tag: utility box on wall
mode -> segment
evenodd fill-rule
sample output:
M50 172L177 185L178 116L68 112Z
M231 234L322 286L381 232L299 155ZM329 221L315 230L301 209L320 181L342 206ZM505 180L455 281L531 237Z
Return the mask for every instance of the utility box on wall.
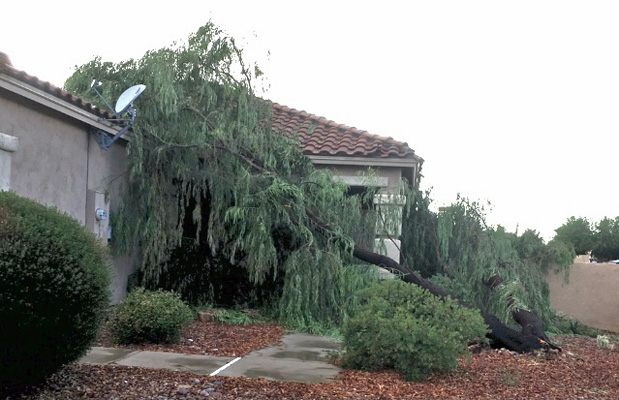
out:
M16 137L0 133L0 191L9 190L11 186L11 175L12 153L16 151L18 146L18 140Z
M86 227L97 235L98 238L107 244L108 240L109 216L109 202L104 193L89 189L87 193L86 204Z

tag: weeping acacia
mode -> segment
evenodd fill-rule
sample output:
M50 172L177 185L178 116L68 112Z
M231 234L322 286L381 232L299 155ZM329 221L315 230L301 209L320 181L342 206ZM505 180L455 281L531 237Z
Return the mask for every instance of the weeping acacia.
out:
M353 243L368 240L368 232L373 233L371 218L362 213L363 196L347 196L348 187L334 182L326 171L314 170L309 160L300 153L297 141L271 129L270 118L271 105L252 93L252 81L261 77L259 67L245 65L240 48L210 22L190 36L186 43L148 52L140 59L115 64L96 59L78 68L65 84L66 89L96 103L97 99L89 90L93 77L101 81L106 97L118 96L130 81L144 83L148 89L139 99L139 114L128 148L127 189L118 213L112 219L118 251L138 249L143 280L153 282L164 281L191 258L193 273L187 280L202 280L215 268L238 268L246 272L247 280L256 285L279 279L284 280L278 300L281 315L297 325L310 326L318 322L337 324L344 319L354 291L376 278L375 268L361 268L366 273L351 274ZM305 209L312 209L331 230L329 235L317 234L316 225L306 214Z
M253 81L262 77L259 67L244 63L241 49L213 24L207 23L184 43L148 52L140 59L115 64L96 59L78 68L65 84L66 89L95 103L99 101L89 92L91 79L101 80L107 97L117 96L130 83L143 82L149 89L139 98L139 115L128 146L127 189L118 213L112 217L118 251L138 250L143 280L162 283L176 274L182 277L180 284L209 291L214 289L212 280L206 285L200 285L215 269L242 270L248 282L255 286L278 281L273 294L282 319L297 326L311 327L317 324L338 325L346 318L356 290L377 278L375 269L360 267L358 262L384 266L401 273L403 280L419 285L440 296L448 296L445 290L407 267L367 249L373 240L376 224L388 224L402 217L397 213L363 211L362 205L366 200L363 195L349 196L347 187L332 180L328 172L315 170L301 153L296 140L271 129L270 118L271 104L252 93ZM508 328L489 313L486 319L499 342ZM528 343L518 350L539 348L538 336L528 333L519 341ZM440 261L444 267L445 248L454 245L441 241L441 250L427 260ZM410 202L419 197L406 184L402 189ZM427 250L433 248L417 237L413 242ZM423 237L433 238L433 224ZM437 232L449 226L436 224Z
M562 270L567 276L574 257L573 250L556 240L546 244L536 231L528 230L521 235L506 232L501 226L491 227L486 224L484 206L460 197L451 206L442 208L437 212L430 211L429 193L425 193L412 208L411 217L404 229L404 248L405 258L409 264L419 265L422 274L467 305L479 309L483 313L497 316L499 320L513 326L517 323L525 330L532 329L530 325L547 326L551 324L551 312L548 287L545 276L549 269ZM411 224L421 220L425 221L425 228L421 229ZM537 332L544 341L549 340L543 332Z

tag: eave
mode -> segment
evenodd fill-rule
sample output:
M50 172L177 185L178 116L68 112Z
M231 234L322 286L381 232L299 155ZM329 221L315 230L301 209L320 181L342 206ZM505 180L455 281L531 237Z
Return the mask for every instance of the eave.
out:
M114 136L121 128L99 117L62 100L38 88L32 86L12 77L0 73L0 88L24 98L28 99L47 108L54 110L75 120L83 122L90 126L101 130Z

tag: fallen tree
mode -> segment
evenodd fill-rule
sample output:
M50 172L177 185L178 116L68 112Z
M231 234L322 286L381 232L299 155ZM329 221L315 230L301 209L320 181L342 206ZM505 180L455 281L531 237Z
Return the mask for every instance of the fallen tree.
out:
M78 69L65 85L71 91L94 102L99 101L88 89L93 77L103 82L103 90L113 97L126 87L126 82L143 82L149 89L140 99L140 114L128 147L129 158L126 190L119 212L112 217L119 251L139 250L144 278L158 282L179 266L174 257L185 253L189 242L196 248L192 268L196 276L207 276L207 270L226 265L244 270L249 280L257 285L283 276L278 300L281 317L305 327L323 323L336 325L345 319L350 295L363 283L341 272L358 260L400 272L403 279L445 299L447 291L409 268L389 258L363 248L359 243L373 242L375 221L361 211L362 197L347 195L347 186L333 182L328 172L315 170L308 159L299 152L298 143L271 129L269 121L271 104L256 97L252 90L252 79L258 76L259 69L247 67L235 42L209 23L189 38L188 43L147 53L141 60L114 64L96 59ZM481 313L491 330L490 337L496 345L520 352L532 351L544 347L549 341L532 313L520 313L521 333L511 329L490 313Z
M544 331L543 326L537 315L529 311L520 310L512 316L521 327L521 331L517 332L503 323L494 315L483 312L481 314L489 328L488 338L492 340L493 347L504 348L521 353L530 352L545 348L560 349L559 347L551 343ZM387 257L363 249L355 248L353 252L354 256L363 261L397 271L401 273L401 279L409 283L417 285L442 298L448 297L449 293L431 282L423 278L417 273Z

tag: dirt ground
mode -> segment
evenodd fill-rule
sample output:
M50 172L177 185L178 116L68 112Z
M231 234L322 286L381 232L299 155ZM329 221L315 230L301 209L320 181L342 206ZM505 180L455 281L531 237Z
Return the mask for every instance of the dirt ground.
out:
M447 374L438 374L421 383L406 382L394 371L367 372L352 370L342 371L333 382L320 384L280 382L261 379L196 376L187 372L107 365L103 366L74 364L52 378L40 392L23 398L43 400L78 399L149 399L157 400L184 399L417 399L619 399L619 349L598 349L595 339L571 336L559 336L552 339L564 349L561 353L519 355L505 350L486 350L461 361L457 370ZM277 343L280 330L272 325L264 325L264 335L259 324L250 328L208 323L203 325L195 324L186 333L202 340L201 349L213 348L208 344L217 341L217 348L225 349L224 354L240 354L263 347L266 341ZM159 351L184 352L196 344L184 340L180 345L158 347Z

